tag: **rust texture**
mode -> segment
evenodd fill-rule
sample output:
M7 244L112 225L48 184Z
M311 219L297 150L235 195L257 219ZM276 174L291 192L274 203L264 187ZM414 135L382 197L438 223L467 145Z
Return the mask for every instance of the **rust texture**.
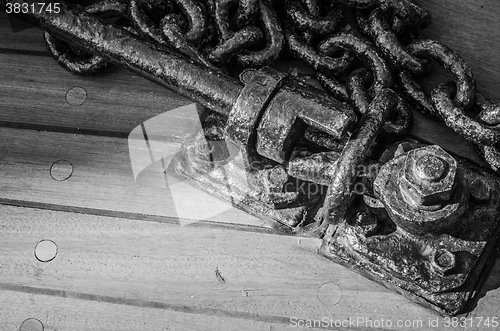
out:
M419 143L415 141L406 141L390 147L383 155L387 160L379 170L374 183L374 196L358 200L346 221L331 227L327 232L321 252L331 259L378 281L427 307L431 307L445 314L456 314L467 309L473 299L482 276L481 270L487 270L495 260L491 255L499 236L498 223L495 216L500 210L498 191L500 184L497 177L468 163L447 153L438 146ZM476 281L470 282L472 276Z

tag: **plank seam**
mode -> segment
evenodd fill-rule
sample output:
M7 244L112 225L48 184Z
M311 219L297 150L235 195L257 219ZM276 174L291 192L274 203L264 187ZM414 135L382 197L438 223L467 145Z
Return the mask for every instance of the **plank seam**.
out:
M0 54L7 55L22 55L40 57L52 57L52 55L47 51L40 51L32 50L18 49L4 48L0 48Z
M33 124L17 122L5 121L0 121L0 127L15 129L29 130L36 131L43 131L59 133L72 134L79 134L84 135L105 137L120 138L128 138L130 132L112 131L106 130L90 129L59 126L46 125L42 124ZM181 142L180 141L174 141L174 138L171 142Z
M84 207L62 205L38 202L0 198L0 205L26 208L64 212L96 216L152 222L182 226L180 220L184 220L177 217L155 215L134 213ZM272 229L259 226L248 225L232 223L225 223L207 220L196 220L184 226L194 227L204 227L225 229L268 234L288 236L286 234ZM184 221L193 221L186 219Z
M7 121L0 121L0 127L12 129L26 130L37 131L44 131L57 133L72 134L77 134L89 136L107 137L116 138L128 138L131 132L115 131L96 129L79 128L63 126L57 126L41 124L35 124L19 122ZM161 136L162 142L183 143L184 139L177 137L171 136ZM155 136L151 136L153 137L148 138L155 138Z
M166 310L184 313L193 314L233 318L258 321L268 323L290 325L290 317L233 311L223 309L206 308L194 307L185 305L137 299L132 299L116 297L86 293L70 291L50 289L30 286L4 283L0 283L0 289L7 291L49 296L82 300L137 307ZM321 329L330 330L339 330L327 327ZM297 321L305 321L305 319L297 319ZM344 330L353 330L351 327Z

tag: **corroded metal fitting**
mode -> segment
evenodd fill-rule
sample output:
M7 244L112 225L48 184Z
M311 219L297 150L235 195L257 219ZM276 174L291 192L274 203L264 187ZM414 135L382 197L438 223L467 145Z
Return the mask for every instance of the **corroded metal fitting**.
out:
M452 226L457 219L463 214L467 206L469 195L465 180L461 175L461 167L454 158L437 145L432 145L411 150L398 156L381 167L380 171L374 183L374 193L383 203L392 220L399 226L409 232L419 235L434 233L439 233Z
M279 89L269 103L257 128L257 152L261 155L282 164L288 160L294 144L300 137L306 124L330 135L334 138L343 138L348 130L356 123L356 116L353 110L348 106L328 97L318 89L289 82Z
M229 114L227 123L225 129L226 138L231 141L248 154L255 151L256 136L255 131L264 110L277 89L281 87L285 81L286 75L267 67L260 70L249 70L245 71L240 75L240 79L245 85L241 91Z

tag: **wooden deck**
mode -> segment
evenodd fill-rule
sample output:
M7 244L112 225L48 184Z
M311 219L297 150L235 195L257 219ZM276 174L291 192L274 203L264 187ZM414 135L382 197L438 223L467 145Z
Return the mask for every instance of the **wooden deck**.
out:
M388 330L495 330L491 321L500 319L500 262L496 265L482 292L476 308L466 316L470 327L445 327L446 320L373 282L329 261L316 253L321 241L275 234L267 223L234 209L209 219L187 224L179 222L174 211L164 203L171 193L161 186L140 186L134 180L128 148L128 134L144 121L191 102L185 98L114 66L93 77L77 77L60 68L45 49L40 30L36 28L13 32L5 13L0 14L0 330L47 330L289 330L310 320L332 320L327 329L366 330L372 325ZM500 7L496 0L421 0L433 13L434 23L424 35L443 42L458 51L472 67L482 92L500 101ZM416 114L413 134L480 163L471 145L441 124L432 122ZM34 253L36 244L45 239L57 244L57 256L51 262L40 262ZM183 119L179 118L178 133L170 143L172 149L178 148L183 138ZM397 326L398 322L414 323L414 327ZM442 75L431 80L430 84L443 79ZM360 324L347 323L349 318ZM335 328L335 322L345 324Z

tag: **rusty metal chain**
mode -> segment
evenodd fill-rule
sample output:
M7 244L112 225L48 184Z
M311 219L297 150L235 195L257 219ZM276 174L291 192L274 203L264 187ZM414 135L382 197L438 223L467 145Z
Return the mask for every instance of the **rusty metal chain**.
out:
M111 17L119 18L115 24L148 40L185 56L210 69L221 69L232 76L238 76L245 68L260 68L271 65L284 56L296 58L315 70L317 79L328 93L337 99L353 106L361 117L371 101L382 89L391 88L398 94L398 105L384 126L383 135L388 142L404 136L411 126L411 113L408 104L430 117L442 121L467 139L477 144L482 156L494 169L500 163L499 152L495 147L500 139L500 130L497 119L500 107L488 101L476 92L475 79L470 68L458 54L439 42L421 38L417 30L429 26L432 18L427 10L412 0L343 0L333 1L311 0L287 0L283 2L264 0L105 0L80 10L105 20ZM77 74L90 75L106 67L104 58L83 52L45 32L46 45L60 65ZM454 78L455 82L440 85L434 89L431 96L424 93L417 80L429 74L431 61L439 62ZM476 120L466 114L470 109L481 113Z
M366 88L367 83L372 80L370 71L365 68L361 68L354 71L349 77L347 83L347 89L349 97L352 102L354 109L358 111L359 114L363 115L367 113L370 107L370 102L372 101ZM397 95L397 104L394 110L393 117L389 116L388 119L382 128L382 135L388 141L401 139L408 130L412 122L411 111L405 99L401 95Z

